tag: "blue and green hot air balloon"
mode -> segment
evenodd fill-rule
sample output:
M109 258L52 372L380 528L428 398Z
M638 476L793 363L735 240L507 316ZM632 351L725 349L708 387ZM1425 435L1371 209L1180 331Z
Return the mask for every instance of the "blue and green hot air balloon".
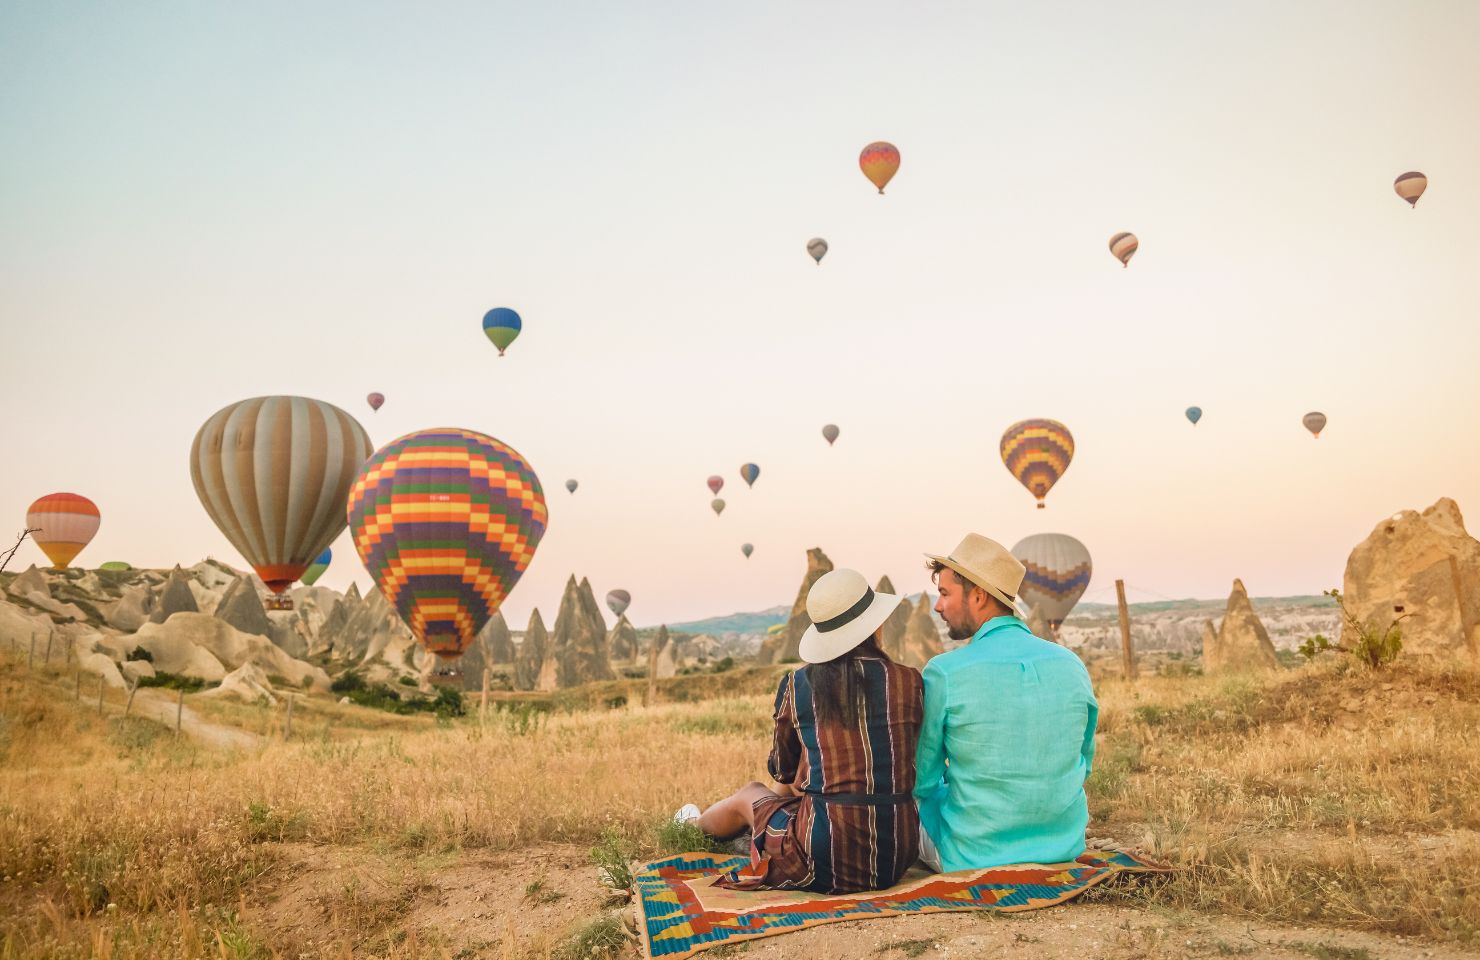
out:
M305 586L313 586L326 570L332 561L332 548L327 548L315 558L300 578L300 582Z
M489 310L483 317L482 325L485 335L498 349L500 357L504 355L505 351L520 334L522 327L522 321L518 313L509 308L499 307Z
M748 487L753 485L760 472L760 468L755 463L746 463L740 467L740 474L743 480L746 482Z
M1202 416L1203 412L1201 408L1196 406L1192 406L1186 409L1185 414L1188 420L1194 425L1198 423Z

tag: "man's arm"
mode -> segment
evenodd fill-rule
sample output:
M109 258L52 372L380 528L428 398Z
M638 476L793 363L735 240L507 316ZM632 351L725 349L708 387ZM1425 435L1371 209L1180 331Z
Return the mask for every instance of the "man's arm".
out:
M1081 751L1086 778L1091 771L1095 749L1095 734L1097 726L1098 710L1098 704L1093 691L1092 684L1086 672L1084 680L1088 712L1087 721Z
M916 751L916 781L914 793L922 820L928 832L933 834L938 823L938 808L945 790L944 780L946 769L944 737L948 697L948 681L946 673L938 664L938 660L931 660L923 672L923 720Z

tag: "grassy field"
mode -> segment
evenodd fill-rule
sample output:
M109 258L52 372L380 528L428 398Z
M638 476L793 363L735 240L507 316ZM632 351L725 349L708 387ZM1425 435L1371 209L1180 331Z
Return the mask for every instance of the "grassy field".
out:
M185 698L204 720L257 733L259 746L234 752L210 748L152 721L123 716L116 692L99 714L95 693L75 701L72 676L27 670L23 658L0 654L0 958L195 956L565 957L631 951L602 918L605 899L589 850L599 848L609 860L666 852L695 842L661 826L681 802L714 800L749 778L762 779L771 718L766 694L662 704L536 710L512 703L480 720L393 716L317 698L298 701L291 741L284 740L283 711ZM1144 910L1384 932L1459 947L1480 945L1480 801L1480 676L1403 661L1377 675L1334 658L1262 681L1180 677L1100 681L1101 733L1091 793L1092 835L1143 846L1187 867L1165 884L1115 886L1092 893L1096 900ZM552 912L540 938L406 935L406 918L434 879L467 870L470 890L495 873L520 876L516 892L488 886L477 898ZM320 905L332 936L288 935L293 904L307 898ZM335 878L308 893L299 888L306 869ZM571 879L563 892L545 889L544 872ZM769 676L745 678L744 691L774 682Z

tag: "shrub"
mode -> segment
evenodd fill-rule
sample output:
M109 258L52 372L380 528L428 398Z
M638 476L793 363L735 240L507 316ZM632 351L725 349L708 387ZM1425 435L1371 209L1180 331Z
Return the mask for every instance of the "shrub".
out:
M609 826L604 829L598 842L591 850L591 856L598 869L598 875L603 882L619 891L631 889L633 881L630 863L637 853L635 847L618 827Z
M140 646L136 646L126 657L126 661L140 661L152 663L154 659L152 653L146 649Z
M138 687L151 687L181 690L187 693L194 693L206 687L206 681L193 677L172 674L165 672L158 672L151 676L140 676L137 681Z
M735 662L732 656L727 656L715 663L711 669L711 672L716 674L723 673L731 669L735 666Z
M353 672L347 672L332 680L331 685L331 691L340 694L347 694L364 689L366 685L363 677Z
M1323 635L1317 635L1306 640L1299 648L1299 653L1308 660L1326 651L1336 651L1348 654L1371 669L1377 669L1395 660L1402 650L1402 637L1399 624L1410 615L1403 614L1395 618L1383 629L1379 629L1353 615L1344 603L1340 591L1334 588L1323 593L1336 601L1341 610L1344 622L1356 639L1352 646L1343 646L1332 642Z

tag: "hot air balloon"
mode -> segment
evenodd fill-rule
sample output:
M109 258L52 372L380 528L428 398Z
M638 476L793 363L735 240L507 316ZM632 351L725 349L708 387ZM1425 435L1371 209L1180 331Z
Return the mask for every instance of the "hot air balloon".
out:
M880 194L884 194L884 188L896 173L900 165L900 154L895 146L887 142L879 141L870 144L863 149L859 158L859 165L865 176L877 187Z
M331 404L305 397L275 396L249 399L229 405L210 417L196 434L190 454L191 475L197 495L211 519L274 594L282 594L333 541L345 527L344 504L357 474L373 449L367 434L354 418Z
M806 245L807 252L812 256L815 262L819 265L821 261L828 251L829 247L828 243L822 238L812 238Z
M100 513L95 503L86 497L72 493L58 492L41 497L30 505L26 518L26 527L34 531L32 538L51 561L54 568L66 568L94 537L100 525Z
M631 596L628 591L621 589L615 589L608 592L605 599L607 605L612 612L620 618L630 604Z
M1185 414L1186 418L1194 425L1198 423L1202 416L1202 409L1196 406L1192 406L1186 409Z
M1072 435L1062 423L1047 419L1030 419L1013 424L1002 436L1000 447L1002 460L1014 477L1036 497L1039 510L1044 508L1044 497L1067 469L1073 457L1074 445Z
M1416 207L1416 204L1426 189L1427 179L1423 173L1415 171L1410 171L1399 176L1394 182L1394 189L1398 196L1409 203L1411 207Z
M100 571L113 572L127 572L133 569L129 563L121 561L109 561L101 564L98 568Z
M378 392L373 392L367 395L367 402L373 411L378 411L385 402L385 398L383 394Z
M748 487L752 487L760 472L760 468L755 463L746 463L741 466L740 473L742 479L746 482Z
M540 481L525 459L502 442L479 433L456 428L437 428L407 434L377 451L363 467L350 492L346 511L356 550L385 597L427 651L445 658L460 657L511 591L530 562L546 528L548 513Z
M1302 420L1303 424L1313 435L1317 439L1327 423L1327 418L1325 414L1315 411L1305 414Z
M1110 240L1109 245L1110 252L1126 267L1138 248L1138 239L1133 233L1123 232L1115 234Z
M752 544L748 543L743 543L741 549L741 551L747 559L752 555L754 548Z
M519 335L522 328L522 321L518 313L509 308L499 307L490 310L483 316L482 325L485 335L498 348L499 356L504 356L506 350Z
M1026 570L1018 596L1047 621L1056 637L1060 626L1085 591L1091 579L1092 567L1090 554L1083 544L1072 536L1054 533L1043 533L1027 537L1014 546L1010 552L1025 565Z
M724 499L716 498L711 501L711 508L717 516L721 514L725 508L726 505Z
M573 479L569 479L565 482L565 486L569 493L573 494L577 490L579 485L577 480Z
M839 435L839 428L833 424L827 424L822 429L822 434L830 446L834 444Z
M712 475L707 479L706 483L712 494L718 495L724 484L724 479L718 475Z
M300 578L300 582L305 586L313 586L326 570L332 561L332 550L326 548L310 565Z

